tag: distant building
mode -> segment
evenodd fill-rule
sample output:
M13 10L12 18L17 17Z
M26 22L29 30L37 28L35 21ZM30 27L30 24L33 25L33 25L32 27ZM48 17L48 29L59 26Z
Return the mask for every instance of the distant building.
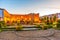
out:
M47 21L47 18L49 22L53 22L59 20L60 20L60 13L56 13L54 14L46 15L41 17L41 19L44 19L42 20Z
M60 13L57 13L58 19L60 19Z

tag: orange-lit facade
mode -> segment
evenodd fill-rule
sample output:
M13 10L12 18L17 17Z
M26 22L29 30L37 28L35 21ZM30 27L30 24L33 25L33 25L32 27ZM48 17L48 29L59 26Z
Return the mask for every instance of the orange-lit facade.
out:
M24 14L25 15L19 14L12 14L8 13L4 8L3 11L3 19L5 22L6 23L12 23L17 22L15 23L20 22L20 24L22 20L24 23L25 24L27 22L40 23L40 20L39 13L34 14L36 13Z

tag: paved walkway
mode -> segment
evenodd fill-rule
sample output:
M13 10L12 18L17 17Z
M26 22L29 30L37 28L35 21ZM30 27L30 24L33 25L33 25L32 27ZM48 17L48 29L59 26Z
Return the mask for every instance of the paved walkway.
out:
M47 30L43 30L31 31L4 31L0 33L0 40L60 40L60 30L49 29Z

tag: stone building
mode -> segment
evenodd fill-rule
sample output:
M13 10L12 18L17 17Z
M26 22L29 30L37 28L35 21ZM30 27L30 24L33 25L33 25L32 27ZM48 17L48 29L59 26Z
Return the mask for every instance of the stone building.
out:
M0 9L1 11L0 11L0 16L2 16L4 22L5 21L5 23L16 23L18 22L22 24L29 24L31 22L31 23L40 23L40 17L39 17L39 13L29 13L29 14L10 14L7 10L4 9ZM2 15L1 15L2 14Z

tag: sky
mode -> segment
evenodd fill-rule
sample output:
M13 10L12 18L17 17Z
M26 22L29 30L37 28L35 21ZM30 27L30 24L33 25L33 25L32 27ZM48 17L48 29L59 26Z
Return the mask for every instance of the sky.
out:
M56 13L60 13L60 0L0 0L0 8L4 8L5 9L11 14L24 14L35 13L39 13L40 16L42 16Z

